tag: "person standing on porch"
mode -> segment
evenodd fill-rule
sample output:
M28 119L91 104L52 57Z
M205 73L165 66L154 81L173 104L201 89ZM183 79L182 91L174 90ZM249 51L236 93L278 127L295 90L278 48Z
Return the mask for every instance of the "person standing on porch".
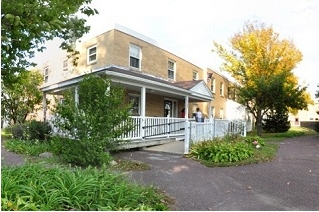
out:
M202 111L201 113L200 108L197 108L196 111L196 121L198 122L202 122Z

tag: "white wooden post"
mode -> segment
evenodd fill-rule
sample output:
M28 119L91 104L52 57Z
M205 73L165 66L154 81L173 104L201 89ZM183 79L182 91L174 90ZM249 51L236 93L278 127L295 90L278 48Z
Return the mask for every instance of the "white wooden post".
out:
M189 154L190 137L190 122L187 120L186 119L185 126L185 133L184 148L184 154Z
M46 117L47 109L46 98L46 94L44 91L43 96L43 121L46 122Z
M143 87L141 89L141 101L140 99L141 107L141 112L140 110L141 114L140 113L141 118L140 133L140 134L142 138L144 137L145 133L145 128L144 130L145 122L145 118L146 102L146 89L147 88Z
M188 119L188 115L189 109L188 111L189 103L189 97L187 96L185 96L185 119L189 120Z

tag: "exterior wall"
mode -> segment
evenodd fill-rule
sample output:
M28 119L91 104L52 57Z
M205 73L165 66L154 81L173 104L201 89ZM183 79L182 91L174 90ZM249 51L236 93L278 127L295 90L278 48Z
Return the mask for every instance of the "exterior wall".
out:
M198 80L202 79L206 82L208 87L211 87L212 80L207 81L207 73L213 73L212 77L215 79L215 90L214 95L215 97L210 104L215 108L215 118L233 118L227 115L226 100L227 102L227 89L230 84L229 80L221 74L209 69L205 70L171 52L162 46L155 43L150 39L139 35L131 34L127 31L115 28L85 42L77 43L77 49L80 53L78 56L77 67L73 67L70 58L68 71L63 71L63 62L66 58L66 52L62 52L46 63L43 67L49 67L50 71L49 80L47 84L51 84L102 68L112 65L129 68L129 48L130 44L138 45L141 49L141 64L140 71L163 79L173 81L168 78L168 60L175 61L175 81L188 81L193 79L193 73L195 70L198 74ZM164 104L165 96L158 96L148 93L146 97L146 116L163 116L164 112ZM198 106L203 113L203 117L208 118L209 110L209 104L200 102L193 103L189 102L189 112L188 116L192 118L192 114ZM88 64L87 57L88 47L97 46L97 59L94 63ZM181 111L184 107L184 100L177 99L178 103L177 108L177 117L181 117ZM224 95L220 95L220 83L224 82ZM223 116L219 113L222 108L224 112ZM140 94L138 91L134 93Z
M308 110L299 110L297 114L289 114L289 120L291 124L291 126L300 126L300 123L303 122L309 122L314 121L314 122L319 120L319 114L317 114L317 111L319 111L319 103L315 103L314 105L308 105Z

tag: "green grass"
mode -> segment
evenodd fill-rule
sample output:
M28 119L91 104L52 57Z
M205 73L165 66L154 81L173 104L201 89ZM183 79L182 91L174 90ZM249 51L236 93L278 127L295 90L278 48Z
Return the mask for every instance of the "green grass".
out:
M4 144L5 148L10 151L16 153L25 155L30 156L37 156L42 153L50 150L50 147L49 143L45 142L42 143L38 141L31 141L29 140L25 141L17 139L5 139Z
M73 210L84 210L88 211L107 210L169 210L170 199L153 187L147 187L131 183L122 175L113 173L103 168L99 169L90 167L85 169L56 166L49 166L46 164L27 164L23 166L16 166L12 167L2 166L1 171L2 175L1 180L1 206L2 210L40 210L45 211L54 210L58 211Z

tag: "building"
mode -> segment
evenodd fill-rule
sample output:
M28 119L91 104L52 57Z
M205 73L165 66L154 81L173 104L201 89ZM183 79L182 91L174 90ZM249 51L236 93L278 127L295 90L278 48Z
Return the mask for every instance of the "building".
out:
M223 75L208 68L204 69L192 62L183 58L159 43L145 36L119 25L115 25L114 28L85 42L77 44L76 49L80 52L76 67L73 66L71 60L66 57L66 53L61 53L48 61L42 68L45 82L42 88L48 98L51 94L57 95L64 87L75 85L84 73L107 72L114 82L120 83L126 88L129 99L134 102L134 108L132 108L132 115L141 115L153 117L165 117L168 115L176 118L181 117L181 110L185 107L187 117L192 118L198 106L201 109L205 118L231 119L240 117L232 117L238 113L236 107L240 107L235 101L235 94L230 92L231 86L231 82Z

